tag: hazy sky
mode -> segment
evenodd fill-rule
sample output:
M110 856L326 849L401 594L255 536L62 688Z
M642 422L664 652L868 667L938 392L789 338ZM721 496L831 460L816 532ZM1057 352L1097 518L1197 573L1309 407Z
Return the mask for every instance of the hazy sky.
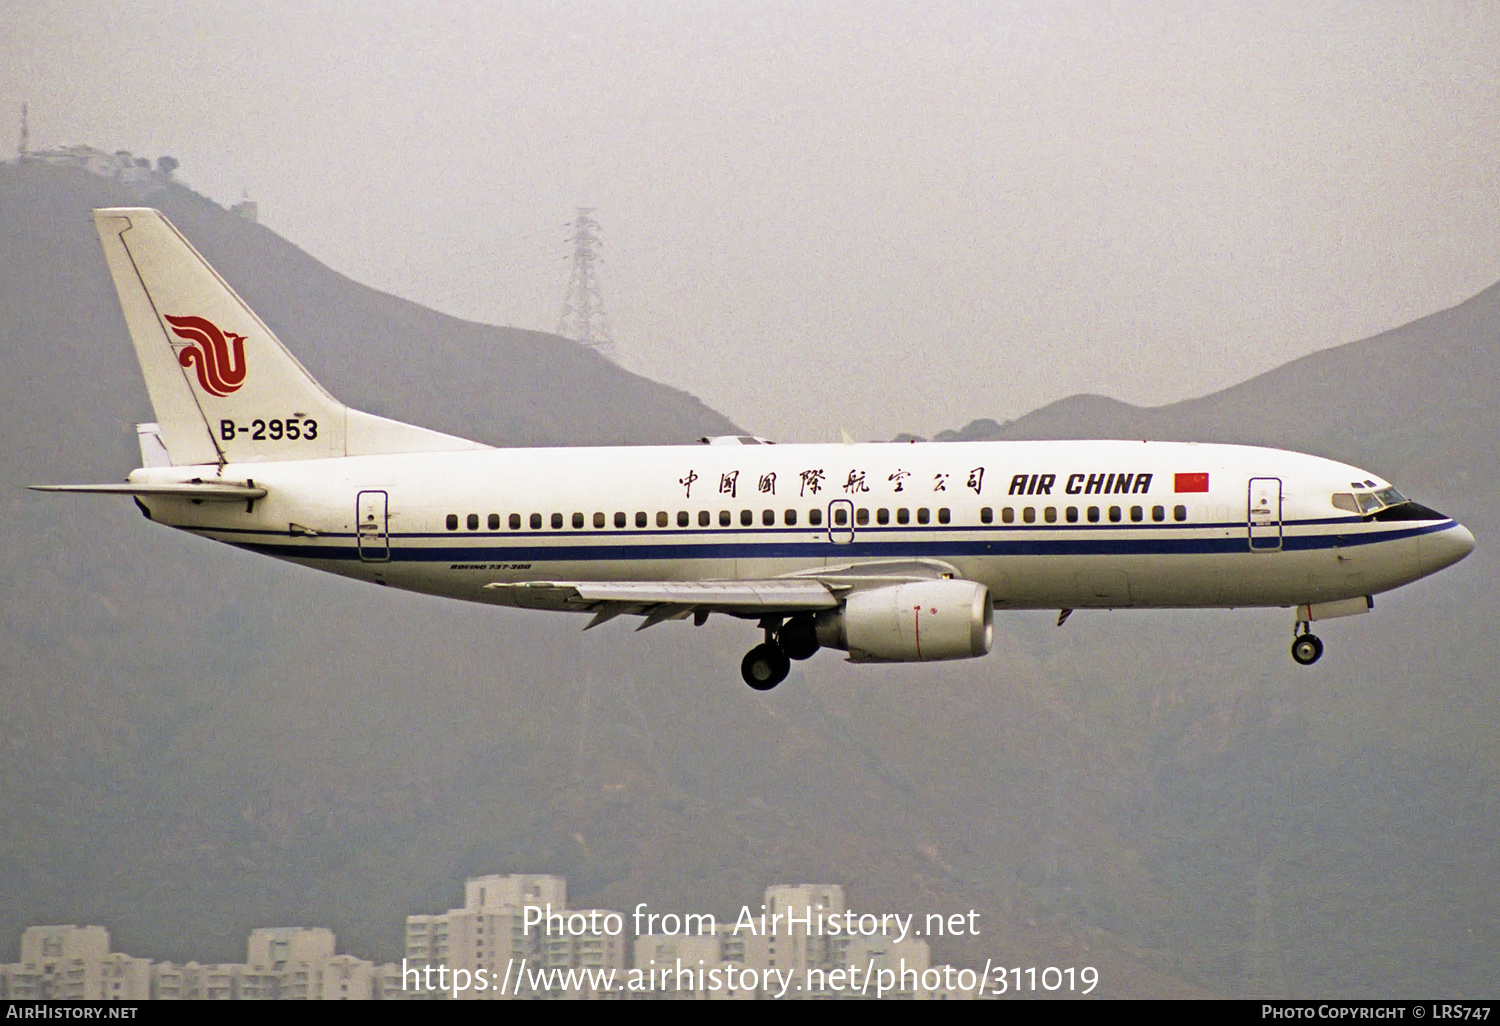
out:
M1152 405L1210 391L1313 350L1362 337L1461 301L1500 277L1500 4L1488 3L810 3L131 3L0 1L0 102L12 155L21 102L30 103L33 148L76 142L180 158L182 180L226 205L248 189L266 225L353 278L467 318L552 330L568 273L565 225L577 205L597 206L605 237L604 296L623 365L691 391L752 430L791 441L933 432L983 415L1003 419L1080 390Z

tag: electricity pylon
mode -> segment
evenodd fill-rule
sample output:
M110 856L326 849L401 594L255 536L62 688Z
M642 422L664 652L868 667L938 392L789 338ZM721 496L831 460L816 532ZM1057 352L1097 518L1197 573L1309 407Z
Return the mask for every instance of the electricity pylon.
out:
M556 333L590 347L608 356L613 356L614 345L603 303L597 268L602 259L596 248L603 244L599 234L599 223L593 218L594 208L576 208L576 218L571 224L574 249L568 287Z

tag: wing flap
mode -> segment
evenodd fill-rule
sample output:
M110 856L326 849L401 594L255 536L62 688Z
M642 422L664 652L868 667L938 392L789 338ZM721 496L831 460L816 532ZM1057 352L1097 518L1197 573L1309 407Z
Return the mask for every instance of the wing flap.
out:
M484 586L489 590L504 590L518 607L595 612L594 625L626 612L645 614L654 624L680 611L685 615L696 609L753 615L834 608L839 602L831 588L815 580L764 580L691 582L496 582Z

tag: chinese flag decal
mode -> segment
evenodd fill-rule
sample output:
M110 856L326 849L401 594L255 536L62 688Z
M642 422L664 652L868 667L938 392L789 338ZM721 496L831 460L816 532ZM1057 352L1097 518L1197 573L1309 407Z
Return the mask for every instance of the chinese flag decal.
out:
M1176 473L1174 477L1174 491L1178 493L1207 493L1209 489L1209 473Z

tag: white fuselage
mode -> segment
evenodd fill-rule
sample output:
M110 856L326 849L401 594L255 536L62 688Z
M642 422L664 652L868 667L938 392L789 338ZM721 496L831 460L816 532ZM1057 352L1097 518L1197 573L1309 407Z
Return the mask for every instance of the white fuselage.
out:
M143 469L130 476L136 484L216 477L263 486L266 496L245 504L143 496L153 520L321 570L405 589L488 603L515 604L518 590L485 585L529 581L704 581L766 579L827 567L884 560L936 559L989 588L996 608L1293 606L1373 595L1420 578L1460 559L1472 548L1472 535L1448 517L1376 521L1333 505L1333 494L1387 484L1366 472L1327 459L1272 449L1210 444L1108 441L845 444L841 445L711 445L611 448L499 449Z

